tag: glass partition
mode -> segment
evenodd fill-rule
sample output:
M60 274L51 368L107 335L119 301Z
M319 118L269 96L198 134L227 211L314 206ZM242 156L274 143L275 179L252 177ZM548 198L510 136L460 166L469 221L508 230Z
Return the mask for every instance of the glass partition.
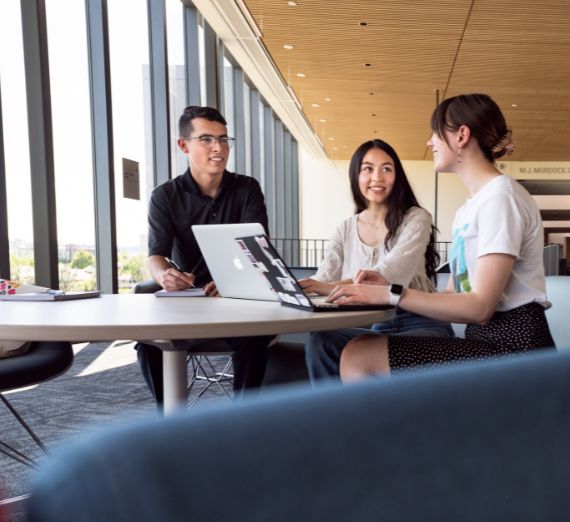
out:
M0 82L1 86L7 198L8 230L11 274L0 274L1 277L10 277L19 281L33 283L35 278L34 270L32 210L27 108L20 3L15 1L0 2Z

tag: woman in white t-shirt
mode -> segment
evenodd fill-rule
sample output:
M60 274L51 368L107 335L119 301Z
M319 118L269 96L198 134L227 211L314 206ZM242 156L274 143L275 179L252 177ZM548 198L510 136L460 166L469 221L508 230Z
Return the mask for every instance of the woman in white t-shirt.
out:
M346 346L341 359L341 377L346 381L372 374L385 374L417 366L452 363L456 361L506 355L555 346L544 313L549 304L546 298L543 262L543 228L539 210L534 200L520 184L498 171L494 162L512 149L511 133L499 108L489 96L482 94L454 96L442 102L436 109L431 120L432 135L428 143L433 153L436 171L456 172L469 190L470 196L455 216L450 261L451 275L447 292L431 293L409 288L390 288L376 271L365 271L356 276L356 284L339 286L330 293L329 300L344 303L364 302L381 304L398 301L398 306L405 310L440 320L467 324L464 339L454 338L433 339L429 338L368 335L356 338Z
M394 149L384 141L376 139L363 143L353 154L349 167L349 177L356 213L341 223L330 240L323 260L316 275L299 282L306 291L327 295L339 284L352 284L356 274L363 270L373 270L384 284L393 283L427 292L434 292L435 273L439 257L434 245L434 230L430 214L419 205L407 178L400 160ZM350 339L369 331L365 329L346 329L333 331L313 333L305 347L307 365L311 380L338 376L341 351ZM453 331L449 323L433 319L403 310L398 310L394 318L372 326L372 330L386 334L403 335L453 336Z

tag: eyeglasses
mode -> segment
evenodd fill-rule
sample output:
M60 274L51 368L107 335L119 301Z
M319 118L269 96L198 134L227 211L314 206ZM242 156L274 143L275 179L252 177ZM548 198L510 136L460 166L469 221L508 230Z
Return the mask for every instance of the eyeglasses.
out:
M235 138L224 136L218 137L210 135L203 135L196 137L183 137L183 139L188 140L199 140L200 144L206 147L213 147L216 141L222 147L226 147L231 148L235 140Z

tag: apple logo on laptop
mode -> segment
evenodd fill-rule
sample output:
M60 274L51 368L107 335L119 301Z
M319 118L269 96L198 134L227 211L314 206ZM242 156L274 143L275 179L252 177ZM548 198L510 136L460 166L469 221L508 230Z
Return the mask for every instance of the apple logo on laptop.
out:
M237 256L236 255L233 259L233 263L236 268L236 269L241 270L245 269L244 268L243 264L239 257Z

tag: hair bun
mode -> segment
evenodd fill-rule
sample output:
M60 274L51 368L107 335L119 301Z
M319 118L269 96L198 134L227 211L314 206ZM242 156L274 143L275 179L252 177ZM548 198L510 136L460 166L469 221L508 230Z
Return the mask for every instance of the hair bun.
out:
M492 149L493 158L497 159L501 157L510 155L514 152L515 148L515 144L512 138L512 133L509 129Z

